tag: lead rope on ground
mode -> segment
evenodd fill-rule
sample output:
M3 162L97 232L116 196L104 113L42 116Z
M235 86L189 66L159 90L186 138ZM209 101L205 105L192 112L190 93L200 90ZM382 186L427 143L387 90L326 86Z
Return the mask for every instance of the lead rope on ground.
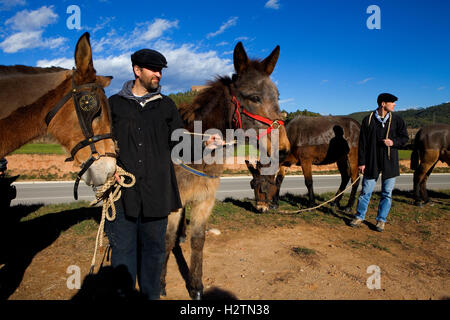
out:
M119 200L121 196L121 188L123 187L128 188L133 186L136 180L134 175L117 166L116 173L106 181L107 182L96 191L96 199L91 202L89 206L93 206L103 201L102 210L102 214L96 238L95 248L89 273L92 274L94 270L98 246L103 247L103 236L105 220L114 221L116 217L116 210L114 202ZM125 178L127 177L131 179L131 183L125 183ZM111 208L111 214L109 214L109 208Z
M357 180L356 178L354 182L345 189L343 191L336 195L332 198L325 202L321 204L311 208L307 208L299 210L277 210L278 213L289 214L296 213L300 213L305 211L309 211L317 209L333 201L340 196L357 182L358 182L361 176L362 175L358 175Z

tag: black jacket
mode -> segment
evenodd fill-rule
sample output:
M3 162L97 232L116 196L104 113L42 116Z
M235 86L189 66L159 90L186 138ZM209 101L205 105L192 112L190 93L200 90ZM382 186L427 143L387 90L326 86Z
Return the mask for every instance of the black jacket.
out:
M403 147L409 140L406 125L402 118L395 113L391 113L392 119L389 133L389 137L394 143L390 150L390 160L388 157L388 148L383 141L386 137L389 120L386 123L384 128L379 120L373 115L369 124L370 114L363 119L360 132L358 156L358 166L365 165L364 177L371 179L376 179L382 172L382 180L392 178L400 175L398 155L398 149Z
M112 128L113 134L118 143L118 165L136 176L136 184L130 188L123 188L121 202L128 216L137 217L142 212L144 217L164 217L182 206L178 189L175 173L171 159L171 148L173 144L170 140L172 132L176 129L183 128L183 122L173 100L163 95L157 99L149 102L143 107L136 101L116 94L109 98L112 117Z

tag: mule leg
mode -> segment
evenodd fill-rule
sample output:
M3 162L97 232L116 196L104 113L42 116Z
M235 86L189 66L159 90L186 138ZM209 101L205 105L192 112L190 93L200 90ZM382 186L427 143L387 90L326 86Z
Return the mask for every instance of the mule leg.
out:
M357 190L359 186L359 179L355 184L354 182L358 178L359 174L358 161L358 149L356 148L351 148L349 155L349 165L351 178L351 182L354 183L351 191L349 199L347 205L345 209L346 212L351 212L352 209L355 203Z
M414 171L413 182L413 191L415 203L415 205L420 206L423 199L422 200L421 192L421 188L420 188L422 180L424 179L425 173L423 169L423 164L421 163L418 168Z
M439 158L439 150L434 150L426 149L421 160L419 167L416 171L414 175L414 191L416 199L415 204L420 206L421 200L428 202L428 196L426 190L426 182L429 175L437 162ZM417 171L417 176L415 175Z
M206 224L215 202L215 195L212 197L205 200L193 203L191 214L191 231L190 235L191 245L191 257L189 275L189 292L192 299L197 300L201 300L203 295L202 271L203 255L203 250L205 239Z
M428 179L432 172L434 168L437 163L437 160L428 170L422 181L421 187L421 191L423 199L425 203L429 202L428 191L427 193L426 184Z
M185 209L179 209L179 210L171 213L168 218L168 224L166 234L166 251L165 262L164 262L161 274L161 291L160 296L166 296L166 284L167 264L169 259L170 253L174 247L176 242L177 233L179 226L181 218L182 213Z
M337 189L336 195L342 192L346 187L350 179L350 166L349 166L347 158L336 161L341 177L341 183L338 190ZM334 205L337 205L340 209L340 202L343 196L343 194L342 194L334 200Z
M315 200L313 188L312 169L312 163L308 161L303 161L302 164L303 173L305 181L305 184L308 190L308 192L309 202L308 207L313 207L315 203Z
M284 179L285 175L285 167L280 167L280 169L276 177L275 184L276 182L277 191L273 200L272 203L273 208L271 209L277 209L279 205L279 201L281 185Z

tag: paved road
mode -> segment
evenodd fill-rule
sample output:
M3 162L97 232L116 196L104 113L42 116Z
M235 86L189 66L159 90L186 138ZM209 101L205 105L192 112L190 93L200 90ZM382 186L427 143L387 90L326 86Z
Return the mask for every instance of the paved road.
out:
M18 182L14 183L17 189L17 198L12 201L12 205L19 204L35 204L40 203L49 204L73 202L73 181L66 182ZM246 176L242 177L222 177L220 185L217 195L217 200L223 200L228 197L232 197L236 199L251 198L254 196L249 184L251 177ZM316 175L314 178L314 185L315 193L332 192L336 192L340 181L340 176L336 175ZM303 176L286 176L283 182L281 190L281 194L288 192L294 194L305 194L307 191L304 182ZM450 174L431 174L427 185L428 189L436 190L441 189L450 189ZM405 174L397 178L396 188L402 190L412 190L412 174ZM78 192L80 200L90 201L94 199L94 194L90 187L81 182ZM379 180L374 190L380 190L380 182Z

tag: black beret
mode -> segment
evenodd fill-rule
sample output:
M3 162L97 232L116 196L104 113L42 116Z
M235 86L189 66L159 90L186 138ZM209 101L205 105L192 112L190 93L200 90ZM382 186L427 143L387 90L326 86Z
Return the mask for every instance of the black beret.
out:
M143 68L150 68L154 67L159 68L167 68L167 63L166 59L162 54L157 51L149 49L142 49L136 52L131 55L132 66L136 65Z
M378 105L381 105L382 102L394 102L398 100L399 99L395 96L389 93L382 93L378 96L377 101Z

